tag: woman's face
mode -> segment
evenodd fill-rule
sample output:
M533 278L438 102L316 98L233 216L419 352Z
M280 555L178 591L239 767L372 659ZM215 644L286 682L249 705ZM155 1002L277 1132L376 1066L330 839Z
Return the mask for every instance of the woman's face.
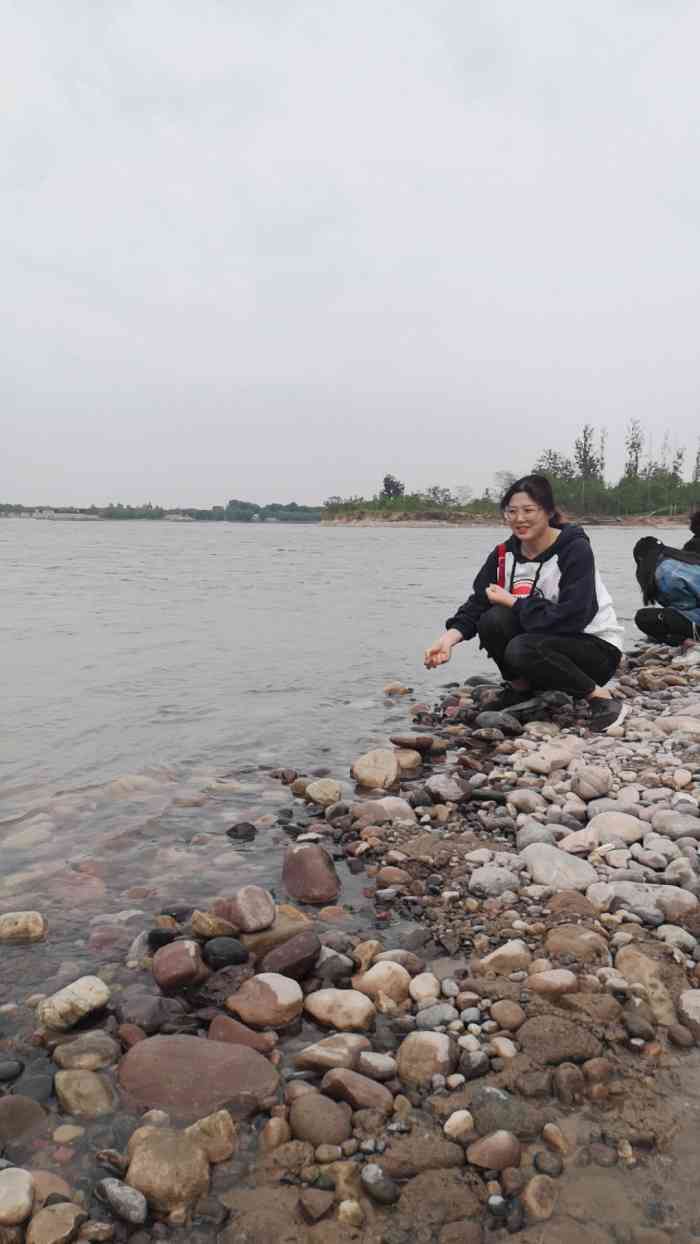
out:
M513 495L504 513L506 519L515 535L521 540L534 541L543 535L549 526L549 515L527 492L518 492Z

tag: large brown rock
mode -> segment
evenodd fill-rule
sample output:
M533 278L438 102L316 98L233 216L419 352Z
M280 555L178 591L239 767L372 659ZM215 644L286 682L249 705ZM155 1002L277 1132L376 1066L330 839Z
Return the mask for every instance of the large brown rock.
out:
M434 1074L447 1075L454 1071L457 1061L457 1044L444 1033L428 1031L419 1031L411 1033L405 1037L398 1051L397 1060L398 1076L402 1083L411 1088L429 1088Z
M260 965L260 970L265 973L271 972L301 980L311 972L321 951L321 942L316 933L309 929L298 934L266 954Z
M255 885L243 886L233 897L216 899L212 906L212 912L226 920L244 933L255 933L269 928L274 923L276 910L273 898L267 890Z
M317 1147L322 1144L340 1145L352 1135L351 1111L347 1104L334 1101L320 1093L308 1093L294 1101L290 1109L289 1122L292 1134L296 1140L306 1141Z
M531 1017L518 1030L518 1044L536 1063L554 1065L565 1062L579 1063L602 1055L602 1044L585 1025L553 1014Z
M159 987L165 991L172 991L194 985L204 980L210 973L202 959L199 944L191 939L182 939L163 946L154 955L152 969L154 977Z
M346 1101L354 1110L367 1109L376 1109L388 1114L393 1109L393 1095L384 1085L352 1070L341 1068L336 1068L327 1072L321 1083L321 1091L336 1100Z
M435 1239L437 1230L444 1224L459 1224L463 1229L474 1226L479 1231L479 1224L468 1220L480 1217L480 1201L475 1191L458 1172L450 1170L428 1170L413 1178L402 1188L398 1206L400 1224L409 1231L414 1231L418 1224L425 1230L433 1230L430 1238ZM465 1241L478 1241L481 1235L471 1232L451 1237L461 1244Z
M210 1040L245 1046L264 1054L269 1054L276 1046L278 1039L276 1034L256 1032L237 1020L223 1015L217 1015L210 1023L207 1035Z
M374 1006L368 997L356 990L327 988L313 992L306 997L304 1004L305 1009L317 1022L329 1025L341 1031L356 1029L368 1029L372 1027L376 1014Z
M521 1146L516 1136L506 1130L498 1130L472 1143L467 1150L467 1158L468 1162L481 1168L500 1171L509 1167L516 1167L520 1166Z
M288 894L296 900L307 903L320 905L334 901L340 890L340 884L331 856L319 843L301 843L292 845L287 849L284 862L282 880Z
M115 1106L115 1096L110 1082L92 1070L63 1070L56 1073L53 1081L57 1097L62 1108L66 1113L77 1118L93 1119L113 1113Z
M352 1033L338 1033L304 1048L295 1058L295 1064L298 1069L326 1071L336 1067L354 1069L357 1065L360 1053L372 1049L371 1043L366 1037Z
M243 983L239 991L226 1000L226 1008L239 1016L244 1023L257 1027L283 1027L294 1021L303 1009L303 995L299 984L290 977L275 973L263 973Z
M22 1143L46 1130L47 1124L47 1116L42 1106L30 1098L20 1094L0 1097L0 1149L18 1143Z
M278 1073L262 1055L246 1047L184 1035L152 1037L133 1046L124 1057L119 1067L119 1080L126 1094L139 1106L168 1110L179 1116L199 1118L228 1105L243 1113L252 1114L275 1096L279 1080Z
M255 955L259 960L274 948L283 944L290 939L311 926L311 918L293 906L286 904L282 904L276 907L274 920L270 927L257 933L242 933L239 939L249 952Z
M358 785L366 789L382 789L389 790L398 785L400 773L397 755L394 751L387 749L375 749L364 754L354 762L351 772Z
M79 1226L89 1218L83 1207L71 1202L63 1202L41 1209L32 1219L28 1226L26 1237L26 1244L68 1244L76 1238Z
M427 1170L440 1169L463 1166L465 1161L464 1147L446 1139L434 1132L428 1134L415 1132L410 1135L393 1137L386 1151L375 1159L386 1174L392 1178L401 1179L411 1178Z
M548 954L557 957L569 956L580 962L607 965L609 961L608 943L601 934L582 926L571 924L563 924L550 930L546 938L545 947Z
M187 1210L201 1197L207 1194L209 1187L209 1163L204 1149L193 1136L165 1128L149 1131L135 1149L126 1176L126 1182L145 1196L151 1208L166 1214L179 1210Z

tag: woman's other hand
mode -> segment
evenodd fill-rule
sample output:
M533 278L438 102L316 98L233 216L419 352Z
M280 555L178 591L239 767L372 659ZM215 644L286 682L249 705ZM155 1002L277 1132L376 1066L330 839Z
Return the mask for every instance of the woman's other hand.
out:
M427 669L431 669L450 661L452 647L462 641L463 636L458 630L453 629L446 632L430 647L424 652L424 663Z
M509 608L513 607L517 600L516 596L508 592L503 588L496 584L491 584L486 590L486 595L491 605L502 605Z

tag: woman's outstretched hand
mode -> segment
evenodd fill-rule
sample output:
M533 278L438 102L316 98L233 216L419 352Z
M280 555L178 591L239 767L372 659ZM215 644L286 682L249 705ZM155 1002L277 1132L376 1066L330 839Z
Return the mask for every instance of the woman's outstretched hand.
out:
M453 629L444 633L437 642L425 650L424 661L426 668L431 669L450 661L452 648L464 638L459 630Z

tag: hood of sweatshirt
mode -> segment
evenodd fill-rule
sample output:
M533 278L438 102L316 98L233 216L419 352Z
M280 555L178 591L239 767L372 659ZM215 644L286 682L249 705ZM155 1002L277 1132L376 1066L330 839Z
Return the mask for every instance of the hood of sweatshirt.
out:
M583 528L577 524L571 523L565 523L560 526L558 539L545 551L535 556L528 556L522 551L520 539L513 534L506 542L505 548L512 553L518 561L525 561L529 562L546 561L551 557L559 555L563 549L578 541L584 541L590 544L589 538Z

